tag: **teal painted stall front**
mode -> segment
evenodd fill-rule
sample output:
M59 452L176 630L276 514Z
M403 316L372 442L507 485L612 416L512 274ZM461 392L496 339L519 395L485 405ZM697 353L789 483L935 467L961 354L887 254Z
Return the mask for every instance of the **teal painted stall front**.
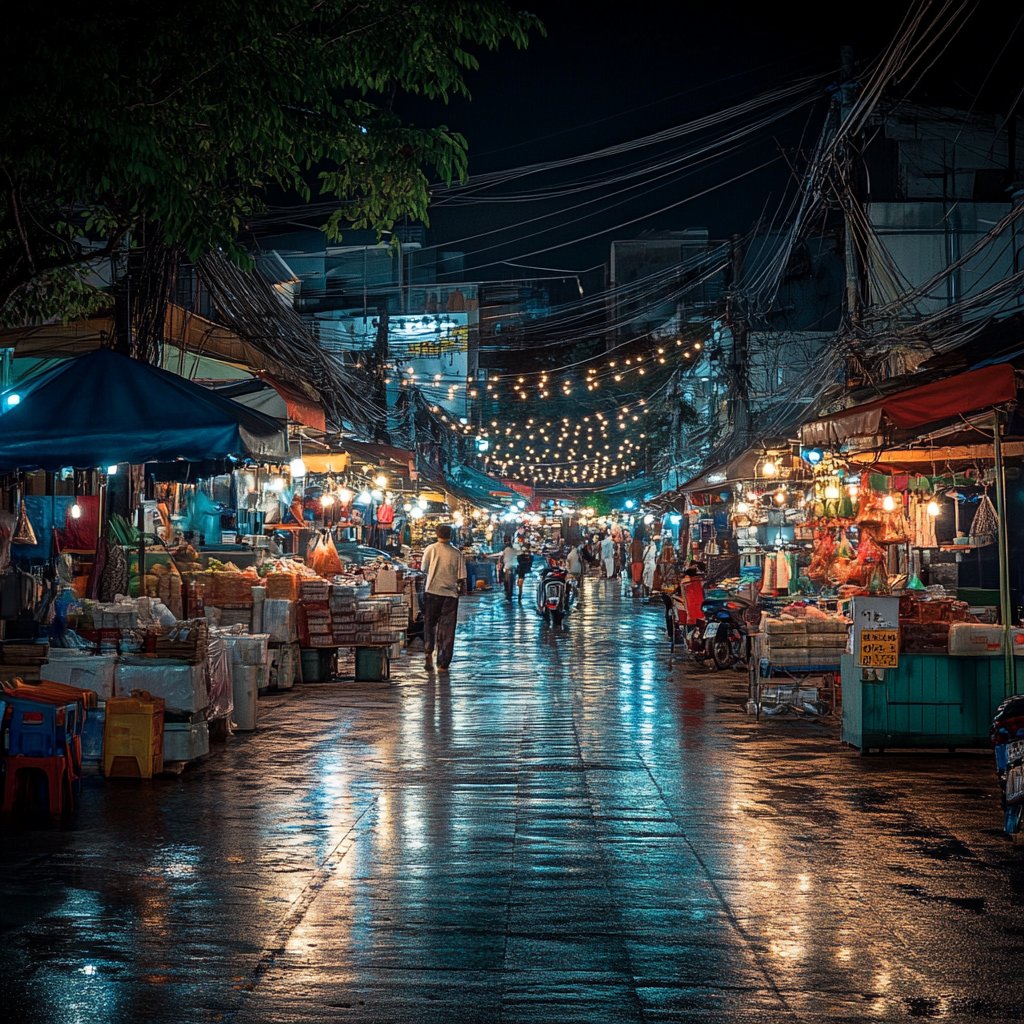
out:
M989 746L989 731L994 712L1005 696L1004 662L1002 657L901 654L898 669L885 671L882 682L863 681L861 669L854 666L852 654L841 659L843 721L842 741L866 752L873 749L917 747L950 749Z

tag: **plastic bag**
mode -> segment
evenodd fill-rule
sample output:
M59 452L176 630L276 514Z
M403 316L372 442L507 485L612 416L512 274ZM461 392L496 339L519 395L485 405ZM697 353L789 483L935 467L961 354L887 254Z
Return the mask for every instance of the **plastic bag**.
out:
M980 497L978 508L973 519L969 533L972 541L976 544L994 543L998 529L998 517L993 504L986 493Z
M343 565L334 543L333 537L330 532L325 532L315 541L310 557L310 567L321 576L330 578L343 572Z

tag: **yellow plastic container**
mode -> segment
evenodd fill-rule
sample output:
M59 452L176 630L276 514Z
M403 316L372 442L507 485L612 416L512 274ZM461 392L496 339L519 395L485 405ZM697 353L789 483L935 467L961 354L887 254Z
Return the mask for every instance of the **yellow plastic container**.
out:
M106 717L104 727L103 769L105 777L151 778L163 771L164 700L146 693L139 693L127 698L111 698L106 703Z

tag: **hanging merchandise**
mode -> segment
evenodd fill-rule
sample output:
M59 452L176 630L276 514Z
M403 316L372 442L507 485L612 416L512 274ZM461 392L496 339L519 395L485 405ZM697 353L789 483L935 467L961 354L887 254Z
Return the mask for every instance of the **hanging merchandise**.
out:
M328 578L343 572L343 565L337 551L331 532L327 530L321 532L314 542L310 554L310 567L321 576Z
M904 514L902 501L898 500L895 507L891 510L881 512L882 524L876 539L879 544L903 544L911 540L909 525Z
M969 535L971 543L978 546L994 543L998 530L998 518L995 508L986 491L980 498L977 510L971 524Z
M112 543L108 545L106 562L103 569L100 590L100 600L104 602L113 602L119 595L127 597L129 590L129 570L128 561L123 548L117 544Z
M832 572L837 553L832 531L827 529L817 531L814 542L814 552L810 563L806 571L806 575L810 580L822 583L828 580Z
M12 544L24 546L38 546L38 541L34 530L28 516L25 502L22 498L20 505L17 523L12 539Z

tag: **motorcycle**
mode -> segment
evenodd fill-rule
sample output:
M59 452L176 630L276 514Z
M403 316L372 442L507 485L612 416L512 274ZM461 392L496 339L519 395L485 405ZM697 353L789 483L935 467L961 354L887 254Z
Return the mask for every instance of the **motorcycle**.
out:
M692 660L703 667L708 667L711 660L711 649L704 639L706 623L701 610L704 603L703 573L698 568L685 571L683 577L675 589L662 595L666 608L666 627L670 640L670 653L674 654L676 647L682 647Z
M1006 699L997 709L992 724L990 737L994 750L997 774L1000 785L1004 833L1011 838L1019 835L1024 817L1024 696L1018 695Z
M757 614L757 606L754 600L735 594L727 597L706 599L702 605L702 613L706 623L703 634L703 641L717 669L744 668L749 663L751 643L750 639L751 627Z
M554 557L548 557L546 565L541 574L537 589L536 600L537 612L548 622L556 626L561 625L566 615L571 611L576 595L576 586L563 561Z

